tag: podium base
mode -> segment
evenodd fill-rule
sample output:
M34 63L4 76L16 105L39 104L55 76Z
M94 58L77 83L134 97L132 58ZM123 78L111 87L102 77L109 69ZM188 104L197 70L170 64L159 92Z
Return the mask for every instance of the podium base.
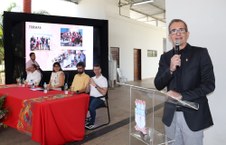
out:
M141 144L152 145L172 145L174 141L175 140L173 140L169 138L165 135L153 129L148 129L148 133L146 134L141 133L143 132L138 131L130 133L130 135L140 141Z

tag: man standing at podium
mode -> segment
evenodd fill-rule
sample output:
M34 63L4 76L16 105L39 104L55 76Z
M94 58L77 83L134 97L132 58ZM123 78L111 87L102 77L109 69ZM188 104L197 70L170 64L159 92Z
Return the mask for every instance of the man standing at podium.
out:
M175 139L174 145L203 145L203 130L213 125L213 123L207 97L208 94L214 91L215 87L215 79L214 75L212 62L207 49L195 46L191 46L187 41L189 37L189 33L187 25L183 20L179 19L173 19L169 24L168 30L169 32L169 39L172 43L173 49L161 55L159 63L159 67L154 82L155 86L159 91L167 87L167 95L172 96L179 100L186 101L194 102L199 104L199 108L200 109L196 110L168 102L165 103L163 118L163 122L165 125L166 133L170 139Z

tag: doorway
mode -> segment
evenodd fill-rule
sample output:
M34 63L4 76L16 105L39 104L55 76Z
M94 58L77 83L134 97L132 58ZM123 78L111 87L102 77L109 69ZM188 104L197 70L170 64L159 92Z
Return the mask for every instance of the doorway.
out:
M120 68L120 62L119 64L120 60L119 55L120 51L119 47L110 47L110 59L114 61L110 63L109 68L110 68L109 75L112 76L110 82L110 86L113 87L116 85L116 81L119 82L119 76L117 74L117 68ZM115 61L116 63L116 64L114 63Z
M120 66L119 61L120 63L119 56L120 54L119 53L120 49L119 51L119 47L110 47L110 49L112 60L115 60L116 61L116 65L118 65L115 67L119 68Z
M141 80L141 49L138 49L134 48L134 81L139 80Z

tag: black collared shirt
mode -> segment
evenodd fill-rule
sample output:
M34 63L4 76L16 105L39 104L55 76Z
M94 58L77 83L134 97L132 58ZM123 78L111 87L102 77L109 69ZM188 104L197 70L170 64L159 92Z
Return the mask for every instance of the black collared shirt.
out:
M176 80L176 86L175 91L180 92L181 92L183 87L182 87L183 85L181 77L182 79L182 75L183 67L186 61L187 57L187 52L189 45L188 43L185 48L180 50L179 51L179 55L181 55L180 60L181 58L181 65L179 68L178 66L175 72L174 71L174 76Z

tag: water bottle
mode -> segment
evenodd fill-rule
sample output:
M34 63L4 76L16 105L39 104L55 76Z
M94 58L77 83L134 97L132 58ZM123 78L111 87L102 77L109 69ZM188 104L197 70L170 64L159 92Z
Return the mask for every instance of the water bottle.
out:
M31 81L31 88L34 89L35 87L34 81L32 79Z
M47 93L47 85L45 81L43 85L44 91L44 93Z
M18 85L21 86L21 78L19 76L18 81Z
M68 85L69 84L65 83L64 88L64 93L67 94L68 94Z

